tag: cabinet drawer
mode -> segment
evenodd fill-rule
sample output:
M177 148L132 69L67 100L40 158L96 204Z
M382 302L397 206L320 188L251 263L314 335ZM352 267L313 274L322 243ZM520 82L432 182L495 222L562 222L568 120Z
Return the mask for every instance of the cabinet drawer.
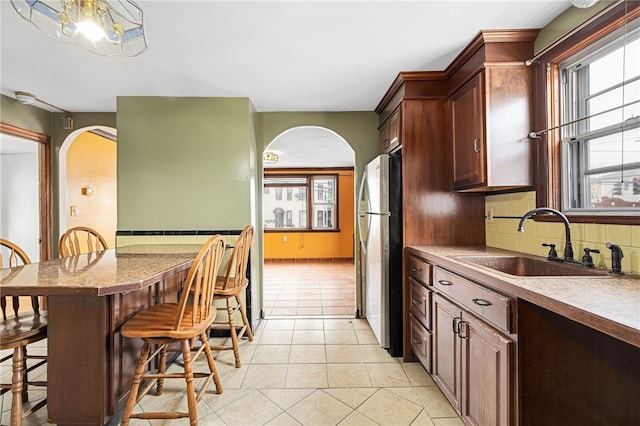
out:
M449 296L469 310L491 323L510 333L513 332L513 322L512 318L513 302L509 297L500 294L470 281L446 270L436 267L434 270L434 287L440 292Z
M414 316L410 314L410 340L412 349L428 373L432 374L431 359L432 347L431 349L432 340L431 333L423 327L419 321Z
M431 280L431 274L432 266L423 260L418 258L414 256L409 256L408 265L409 271L408 269L409 276L421 282L425 285L432 285Z
M410 290L410 313L429 330L431 330L431 296L432 292L426 288L419 282L410 277L409 276Z

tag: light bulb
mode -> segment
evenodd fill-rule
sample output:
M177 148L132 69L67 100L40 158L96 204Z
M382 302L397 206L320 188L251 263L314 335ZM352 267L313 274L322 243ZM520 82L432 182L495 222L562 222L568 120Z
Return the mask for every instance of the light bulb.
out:
M79 22L76 26L79 32L85 36L85 37L94 42L99 40L105 36L104 30L95 22L90 20L86 20Z

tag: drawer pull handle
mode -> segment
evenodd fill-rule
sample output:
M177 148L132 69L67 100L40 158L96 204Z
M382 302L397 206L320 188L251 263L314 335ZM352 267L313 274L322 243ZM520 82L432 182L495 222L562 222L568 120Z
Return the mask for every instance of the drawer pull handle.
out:
M422 340L421 340L417 338L413 338L412 341L413 343L417 345L421 345L423 344Z
M416 267L412 267L411 270L412 273L416 273L421 271L421 269Z
M422 305L424 300L426 299L417 299L413 298L412 301L413 304L416 305Z
M489 306L493 304L491 302L484 299L481 299L476 298L472 299L473 303L479 306Z
M450 286L454 284L450 281L446 280L439 280L439 284L440 284L444 286Z

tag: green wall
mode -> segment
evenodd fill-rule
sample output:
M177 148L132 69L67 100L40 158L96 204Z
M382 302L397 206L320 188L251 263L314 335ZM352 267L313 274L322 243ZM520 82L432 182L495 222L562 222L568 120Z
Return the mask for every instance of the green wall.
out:
M255 139L251 119L251 105L248 98L182 98L160 97L119 97L117 103L118 137L118 230L150 230L239 229L249 223L256 223L251 216L251 184L255 171L251 154Z
M0 95L0 121L9 124L24 128L42 134L51 135L51 131L52 113L32 105L25 105L14 99L4 95Z
M536 54L552 44L557 40L577 27L601 11L617 1L613 0L601 0L593 6L589 8L582 8L570 7L561 14L555 18L541 30L534 44L534 50Z

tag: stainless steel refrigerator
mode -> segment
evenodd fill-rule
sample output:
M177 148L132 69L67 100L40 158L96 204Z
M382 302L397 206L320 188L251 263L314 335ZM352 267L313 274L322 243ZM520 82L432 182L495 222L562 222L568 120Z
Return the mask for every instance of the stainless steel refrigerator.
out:
M360 184L358 220L362 263L361 267L364 277L364 301L363 312L381 346L394 356L402 356L402 189L401 150L390 154L381 154L369 163L366 167Z

